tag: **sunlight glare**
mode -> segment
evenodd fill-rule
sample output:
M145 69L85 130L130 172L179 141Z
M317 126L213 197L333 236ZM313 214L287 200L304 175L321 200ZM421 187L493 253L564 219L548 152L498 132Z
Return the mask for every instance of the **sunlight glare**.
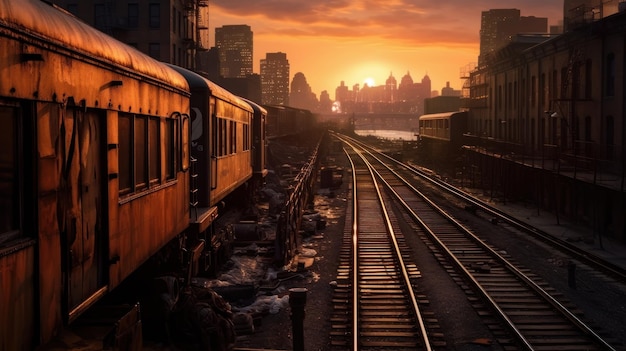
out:
M375 82L373 78L369 77L364 80L364 85L367 85L369 87L375 87Z

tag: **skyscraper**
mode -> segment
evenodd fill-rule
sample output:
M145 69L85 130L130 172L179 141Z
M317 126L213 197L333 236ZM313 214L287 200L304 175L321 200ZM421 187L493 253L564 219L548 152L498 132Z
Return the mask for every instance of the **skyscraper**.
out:
M97 29L127 44L132 46L158 60L170 63L193 70L205 70L201 53L205 53L209 49L208 0L193 0L184 2L177 0L152 1L148 0L120 0L116 1L104 0L51 0L53 2Z
M508 44L517 34L526 33L547 33L548 29L548 20L545 18L520 16L520 10L516 9L492 9L487 11L482 11L480 34L480 47L479 64L484 62L486 57Z
M289 83L290 67L285 53L279 52L275 53L267 53L265 59L261 59L260 64L261 87L262 97L262 103L268 105L288 105L289 101Z
M226 25L215 29L215 36L216 46L219 50L220 70L221 76L225 78L243 78L253 73L253 33L249 25Z

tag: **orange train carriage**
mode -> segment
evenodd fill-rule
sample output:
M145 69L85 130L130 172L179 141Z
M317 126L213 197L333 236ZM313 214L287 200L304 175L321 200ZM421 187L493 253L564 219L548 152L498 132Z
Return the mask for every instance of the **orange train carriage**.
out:
M254 173L264 175L263 114L251 105L193 73L171 67L109 37L46 2L0 0L0 350L31 349L48 342L97 302L117 287L151 257L169 243L187 243L180 239L191 235L198 239L211 235L210 224L217 215L216 204L247 182ZM196 121L209 128L202 141L209 150L202 155L197 137L208 129L196 130ZM180 251L211 250L193 242L194 247L180 247ZM202 95L195 96L195 82L204 85ZM198 209L205 208L207 217L199 220Z

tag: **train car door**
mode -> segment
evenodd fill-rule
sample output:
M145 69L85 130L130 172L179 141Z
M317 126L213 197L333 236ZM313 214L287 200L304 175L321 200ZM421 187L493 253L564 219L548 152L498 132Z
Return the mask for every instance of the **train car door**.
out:
M65 155L62 169L65 201L64 223L62 237L63 262L68 279L65 285L65 292L68 310L68 319L71 321L87 308L105 292L105 283L103 273L103 259L104 255L103 238L106 224L104 212L106 207L102 196L108 192L103 191L102 166L102 139L103 118L94 111L68 108L64 113L62 130L65 130Z

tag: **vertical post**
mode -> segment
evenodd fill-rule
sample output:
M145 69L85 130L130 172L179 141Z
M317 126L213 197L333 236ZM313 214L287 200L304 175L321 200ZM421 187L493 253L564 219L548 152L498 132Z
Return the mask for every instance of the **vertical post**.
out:
M570 261L568 263L568 284L570 288L575 289L576 289L576 278L575 274L576 270L576 265L574 262Z
M306 295L308 291L306 288L291 288L289 291L289 300L291 311L293 342L293 351L304 351L304 345L303 324L305 315Z

